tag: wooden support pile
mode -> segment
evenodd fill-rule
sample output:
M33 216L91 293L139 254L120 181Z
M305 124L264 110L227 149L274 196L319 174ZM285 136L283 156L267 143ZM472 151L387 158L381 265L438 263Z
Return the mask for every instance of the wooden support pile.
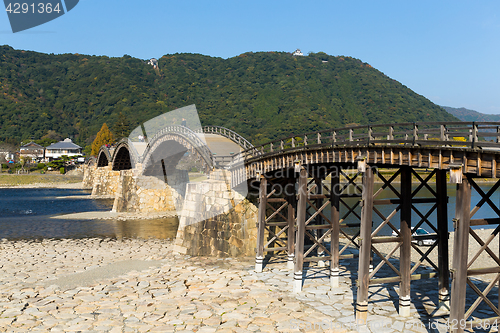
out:
M449 330L460 332L479 323L474 313L482 302L486 303L497 316L481 319L480 323L500 321L500 308L487 296L500 282L500 256L488 247L500 231L500 208L490 200L500 186L500 180L486 193L477 185L472 176L453 169L452 180L458 183L455 222L455 231L451 297L449 292L447 190L446 176L447 170L433 169L425 178L410 166L399 166L393 175L388 179L375 168L366 164L353 173L345 171L354 167L353 162L319 167L297 166L281 178L274 175L260 175L258 243L256 261L256 271L262 271L265 253L286 253L289 268L294 270L293 291L301 292L304 276L304 266L316 261L320 267L330 262L330 281L332 289L339 286L339 259L352 258L354 255L342 255L349 246L359 247L358 286L356 305L356 321L367 322L370 284L399 283L399 315L410 316L411 294L411 280L438 277L439 309L450 309L450 323L457 322ZM482 240L470 226L497 224L487 239ZM487 219L471 219L486 202L498 217ZM486 268L472 268L473 264L482 253L490 256L496 265ZM485 274L494 274L492 281L481 291L471 277ZM469 259L469 234L480 244L480 250ZM478 295L476 301L466 308L466 285ZM470 210L472 189L483 198ZM377 244L394 243L388 253L383 253L377 249ZM415 235L416 230L424 226L434 234L425 236ZM382 266L388 266L394 272L393 276L380 276ZM419 275L418 270L425 263L435 271ZM347 225L345 221L348 216L355 216L361 222ZM423 250L420 246L424 239L431 239L435 242ZM379 207L392 205L395 209L384 215ZM345 232L344 227L359 227L359 232L354 234ZM429 254L437 248L438 263L431 261ZM394 198L380 198L383 191L389 192ZM378 232L390 229L393 234L380 236ZM381 187L374 186L376 176L382 182ZM393 220L399 213L399 229ZM371 266L374 254L378 261L375 267ZM341 235L348 243L343 245L339 244ZM399 248L399 259L391 258ZM328 206L331 211L330 217L324 212ZM355 181L362 175L362 186ZM394 261L399 260L399 266Z

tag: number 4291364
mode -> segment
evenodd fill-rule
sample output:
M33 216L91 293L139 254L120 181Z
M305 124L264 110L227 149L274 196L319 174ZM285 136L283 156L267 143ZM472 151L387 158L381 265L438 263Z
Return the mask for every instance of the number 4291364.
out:
M53 8L52 3L37 3L39 4L31 3L32 4L24 3L9 3L7 7L6 6L6 11L10 14L21 14L32 13L45 14L43 13L49 14L53 12L59 13L61 10L58 2Z

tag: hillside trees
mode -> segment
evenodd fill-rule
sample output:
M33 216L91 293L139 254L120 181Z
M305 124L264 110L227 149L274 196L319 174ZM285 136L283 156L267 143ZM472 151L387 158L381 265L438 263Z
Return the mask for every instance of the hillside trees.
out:
M313 53L305 57L294 57L284 52L250 52L227 59L218 58L195 54L173 54L160 57L158 72L144 61L129 56L118 58L70 54L54 55L15 50L8 46L0 46L0 140L13 139L18 142L31 137L38 139L52 129L63 137L72 137L79 146L88 146L104 122L110 124L116 138L127 136L126 126L117 129L118 124L123 125L120 114L129 121L129 130L158 115L191 104L196 104L202 125L216 125L228 127L244 136L255 144L297 133L342 126L348 123L359 124L416 121L442 121L457 120L438 106L358 59L343 56L336 57L321 53Z
M113 126L113 135L116 139L120 139L128 136L130 131L130 123L127 118L127 117L124 116L122 112L120 112L116 121Z

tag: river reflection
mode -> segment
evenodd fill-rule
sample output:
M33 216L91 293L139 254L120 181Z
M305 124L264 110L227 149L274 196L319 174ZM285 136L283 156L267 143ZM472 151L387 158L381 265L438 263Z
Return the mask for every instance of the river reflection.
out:
M172 218L162 218L142 220L129 220L121 221L123 220L113 221L114 233L116 238L147 238L170 239L175 238L179 222L177 216Z

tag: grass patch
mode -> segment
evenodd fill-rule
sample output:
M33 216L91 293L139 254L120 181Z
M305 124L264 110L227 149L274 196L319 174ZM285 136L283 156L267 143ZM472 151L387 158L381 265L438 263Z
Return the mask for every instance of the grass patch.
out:
M56 174L2 174L0 177L0 186L15 186L19 185L40 184L44 184L53 183L57 184L72 183L77 183L82 181L82 176L71 176Z

